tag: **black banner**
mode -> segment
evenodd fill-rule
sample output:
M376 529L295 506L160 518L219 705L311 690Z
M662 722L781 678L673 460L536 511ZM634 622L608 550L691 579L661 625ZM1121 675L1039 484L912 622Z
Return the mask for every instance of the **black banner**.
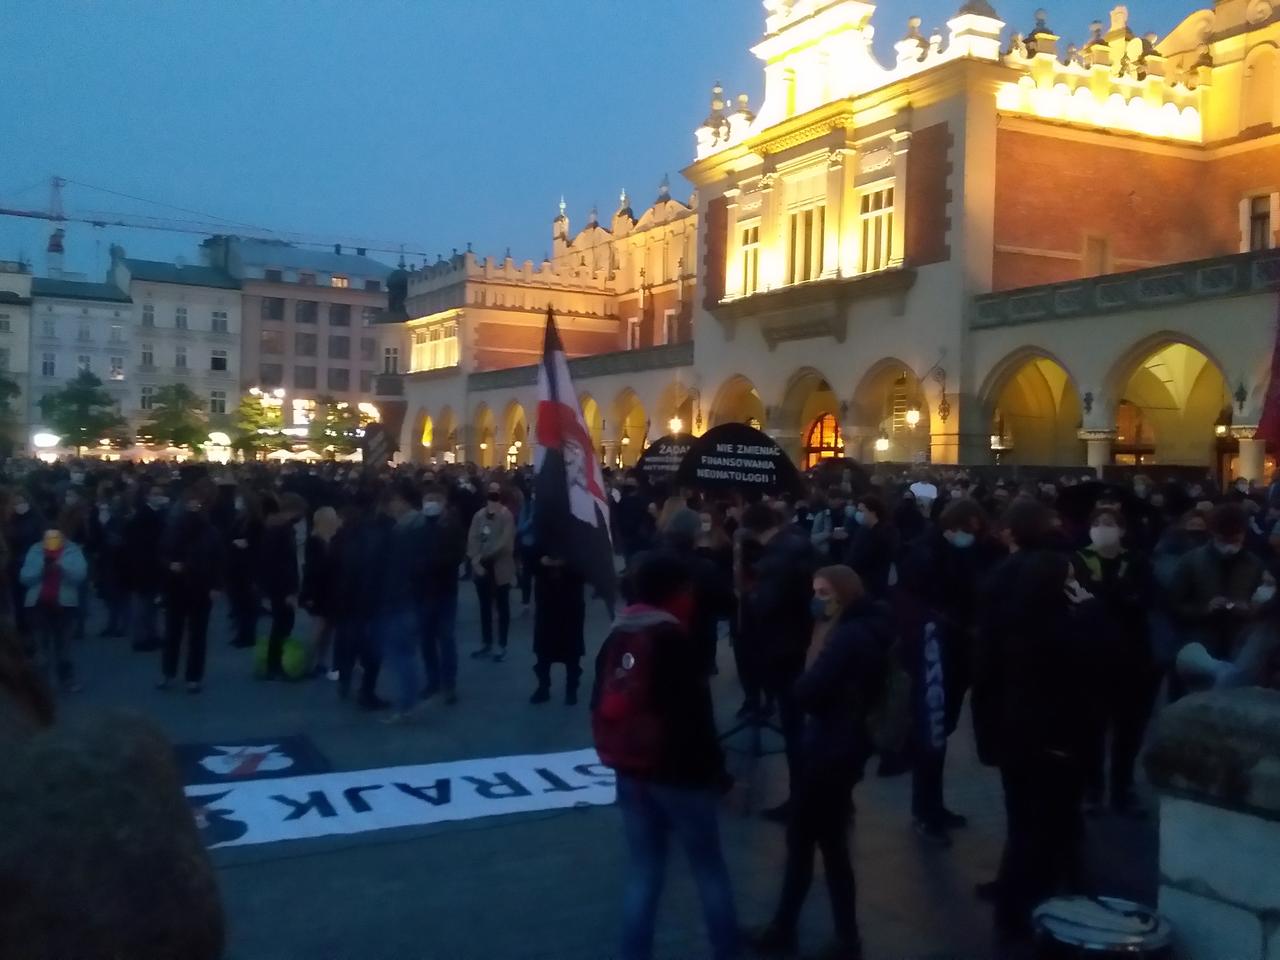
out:
M634 469L651 485L667 484L674 479L682 462L695 442L695 438L688 435L667 435L656 440L643 452Z
M731 423L715 427L693 441L676 475L676 481L680 486L698 489L735 489L772 494L802 491L803 485L797 468L781 447L768 435L745 424Z

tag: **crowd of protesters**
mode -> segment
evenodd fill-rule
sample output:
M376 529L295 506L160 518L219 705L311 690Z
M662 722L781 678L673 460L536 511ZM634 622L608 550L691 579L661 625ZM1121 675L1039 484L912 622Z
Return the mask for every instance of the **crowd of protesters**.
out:
M596 664L592 711L602 758L613 755L632 863L624 925L624 957L649 956L668 832L675 834L689 853L717 957L736 956L743 947L718 837L715 805L727 782L708 679L719 671L726 632L744 698L737 714L750 725L775 717L786 744L789 800L765 815L786 825L787 857L776 913L748 942L763 956L791 956L817 852L823 856L834 921L833 958L861 956L848 840L854 788L877 753L881 774L910 773L914 827L923 842L944 846L968 821L944 802L947 743L968 699L980 760L999 769L1009 830L998 876L974 893L994 903L996 927L1011 941L1027 935L1032 907L1058 890L1080 890L1083 819L1108 807L1120 816L1143 817L1134 771L1152 712L1194 687L1278 684L1280 490L1241 483L1219 491L1208 480L1155 483L1140 474L1117 486L1078 476L1027 482L919 469L904 475L817 472L805 490L784 495L701 495L651 485L633 471L607 475L614 543L624 569L621 610ZM157 687L202 691L213 600L224 594L231 646L261 649L264 681L300 678L288 648L305 650L303 676L334 681L339 695L395 724L412 720L432 697L458 703L457 610L468 584L481 622L473 660L500 663L507 659L515 588L522 616L533 606L533 704L551 700L554 666L563 666L563 702L578 703L590 588L568 559L542 552L535 536L532 474L458 465L370 470L348 465L172 466L11 460L5 467L0 554L10 585L1 610L53 686L72 694L81 686L72 642L85 634L90 594L100 599L105 636L127 636L138 653L157 652ZM640 704L628 676L642 676L656 693ZM632 675L637 650L658 664Z

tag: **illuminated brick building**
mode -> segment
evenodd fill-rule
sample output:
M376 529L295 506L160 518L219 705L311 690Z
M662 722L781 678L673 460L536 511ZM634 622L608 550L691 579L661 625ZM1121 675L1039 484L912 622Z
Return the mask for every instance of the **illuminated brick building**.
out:
M856 0L767 0L765 35L753 51L764 64L764 97L754 112L746 98L729 101L717 85L686 176L696 187L696 207L679 219L682 233L696 227L696 256L683 244L678 274L697 271L696 293L680 280L677 331L688 311L693 344L649 346L656 313L640 314L640 339L628 341L628 307L595 284L600 273L624 238L594 245L563 230L550 273L573 278L563 295L584 404L606 460L627 462L669 423L697 432L722 421L758 421L803 464L842 452L866 460L1058 464L1189 463L1263 477L1265 449L1253 435L1269 376L1280 277L1280 7L1269 0L1227 0L1192 14L1164 39L1139 33L1122 6L1073 44L1054 33L1051 15L1032 24L1005 24L986 0L966 1L942 31L926 37L912 18L887 65L872 52L874 5ZM457 454L476 459L479 442L507 449L517 432L501 411L530 409L536 342L496 335L463 342L459 375L443 382L409 376L406 450L421 459L441 447L415 432L447 404ZM612 287L639 295L645 287L634 273ZM468 275L514 270L466 261ZM539 271L516 271L534 284Z

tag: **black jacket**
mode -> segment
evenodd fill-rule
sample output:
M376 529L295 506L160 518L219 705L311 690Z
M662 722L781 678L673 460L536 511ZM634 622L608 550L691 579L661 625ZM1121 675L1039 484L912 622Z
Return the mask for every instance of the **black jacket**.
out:
M894 562L896 544L893 532L882 522L872 527L861 526L855 531L849 547L848 563L859 575L868 594L877 599L887 599L889 592L890 572Z
M423 546L425 553L425 568L424 591L433 596L446 596L457 593L460 567L466 556L466 536L453 509L448 509L437 518L425 517L423 528Z
M787 684L802 671L813 627L810 609L813 576L818 564L809 536L794 527L784 527L757 553L744 547L744 555L754 555L746 564L741 628L748 655L754 662L762 679L777 684Z
M883 694L893 630L887 606L876 601L864 600L848 608L831 628L820 653L793 685L793 695L806 716L802 747L807 769L837 764L858 778L873 749L867 727L867 715Z
M697 789L722 789L729 784L714 719L712 698L702 657L683 628L677 625L669 615L651 608L641 606L624 608L597 658L592 703L592 711L598 709L602 687L602 671L605 667L610 640L623 631L644 631L650 633L655 659L651 681L655 697L654 710L662 719L663 736L657 768L647 779L655 783Z
M257 567L261 592L267 597L281 599L298 594L300 585L294 525L277 514L270 517L265 522L263 535L259 547Z
M137 508L125 523L121 562L125 575L125 587L132 591L147 593L159 590L163 586L165 566L161 554L161 547L167 517L144 503Z
M299 595L300 604L309 612L326 619L333 619L336 615L341 572L338 555L334 541L336 537L328 542L313 534L309 536L304 549L304 563L301 589Z
M162 552L164 557L168 587L172 592L186 596L202 598L222 585L223 557L221 541L209 518L202 512L183 511L171 520L165 533ZM178 571L173 570L172 564L181 565Z

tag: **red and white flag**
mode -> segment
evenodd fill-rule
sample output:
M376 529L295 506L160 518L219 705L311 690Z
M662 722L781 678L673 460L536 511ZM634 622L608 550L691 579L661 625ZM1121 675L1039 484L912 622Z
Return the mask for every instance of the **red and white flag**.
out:
M535 440L534 526L537 548L545 555L560 558L586 582L592 584L600 597L611 603L617 589L609 520L610 502L605 491L601 465L585 423L551 308L547 309L543 356L538 375L538 401Z

